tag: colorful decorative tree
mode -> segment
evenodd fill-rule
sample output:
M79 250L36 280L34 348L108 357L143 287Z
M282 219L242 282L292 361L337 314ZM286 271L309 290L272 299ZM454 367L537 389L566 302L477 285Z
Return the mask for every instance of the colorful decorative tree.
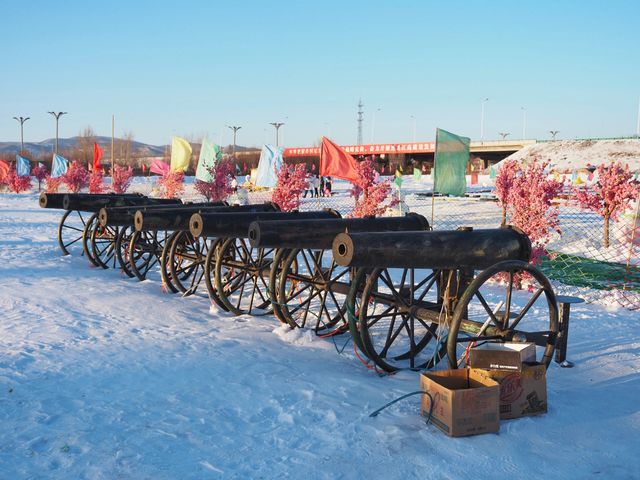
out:
M41 191L41 186L43 181L47 178L48 174L47 167L43 164L39 164L37 167L33 168L32 172L31 172L33 176L37 179L38 183L38 191Z
M48 175L45 179L45 192L48 193L57 193L60 185L62 182L62 177L58 177L54 178Z
M66 172L61 178L68 188L73 193L77 193L83 188L87 187L89 183L89 173L82 164L77 161L73 161Z
M287 164L283 164L278 173L277 183L272 196L272 201L278 205L283 212L291 211L299 208L300 202L300 196L305 189L307 189L306 170L304 164L291 165Z
M234 164L228 159L224 159L207 169L214 180L211 182L206 182L199 180L195 180L195 189L209 201L217 202L225 200L233 191L231 184L231 176L234 172Z
M603 217L604 221L604 247L609 248L609 227L610 219L616 220L619 213L622 213L631 207L632 202L638 197L640 190L640 182L634 179L628 165L623 166L616 161L608 165L600 164L597 168L598 179L592 185L574 188L574 198L581 208L592 211Z
M20 193L27 190L31 187L31 180L30 176L18 176L16 172L15 166L12 165L8 173L6 178L6 182L11 191L16 193Z
M355 198L355 205L354 210L347 216L352 217L380 216L390 207L394 207L400 201L395 198L390 198L391 190L391 186L390 181L384 181L378 182L379 176L378 172L375 170L374 163L370 158L359 163L356 168L358 175L358 179L353 182L352 194Z
M133 176L133 171L132 167L127 167L115 165L111 173L112 181L111 188L115 194L124 194L127 190L132 182Z
M550 240L553 231L559 232L559 209L551 205L552 199L562 192L563 183L549 178L545 170L548 164L534 160L525 167L514 170L507 170L513 172L513 177L503 201L509 214L509 224L519 228L528 235L532 243L532 254L531 263L540 264L543 256L548 256L546 246ZM500 167L501 174L504 167Z
M103 176L101 170L97 169L92 171L90 175L89 182L89 192L93 194L99 194L105 192L106 188L103 182Z
M517 161L513 160L509 160L501 163L499 171L495 179L495 193L502 208L502 225L506 224L507 209L509 202L509 196L514 182L517 176L520 171L520 167Z
M178 198L184 191L184 173L179 171L168 171L158 179L157 184L162 198Z

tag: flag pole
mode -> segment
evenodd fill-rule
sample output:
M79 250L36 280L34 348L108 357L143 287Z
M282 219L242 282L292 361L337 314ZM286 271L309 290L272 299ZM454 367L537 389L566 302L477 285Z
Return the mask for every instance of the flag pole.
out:
M115 115L112 115L112 129L111 150L111 174L113 177L114 167L114 147L115 127Z

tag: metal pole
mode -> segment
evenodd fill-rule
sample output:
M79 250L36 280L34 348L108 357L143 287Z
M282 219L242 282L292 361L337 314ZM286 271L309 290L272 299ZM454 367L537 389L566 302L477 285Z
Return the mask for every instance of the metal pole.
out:
M21 117L13 117L14 119L20 123L21 143L21 147L20 154L23 154L24 150L23 129L23 125L26 121L30 119L30 117L25 117L19 116Z
M640 138L640 98L639 96L638 105L637 126L636 127L636 137L639 138Z
M56 121L56 134L55 153L57 156L58 152L58 144L59 134L58 136L59 128L58 130L59 118L63 115L69 113L67 112L56 112L51 111L47 112L49 113L55 117Z
M275 127L276 131L276 146L280 145L279 144L279 137L278 132L279 134L279 128L285 124L282 122L270 122L270 125L272 125Z
M483 141L484 137L484 119L485 103L490 99L486 98L481 102L481 112L480 133L480 138L481 142Z
M243 127L239 126L229 126L227 125L228 128L232 130L233 130L233 156L235 156L236 150L236 141L237 131Z
M112 129L111 150L111 174L113 177L114 170L114 166L115 162L114 157L114 147L115 127L115 115L112 114Z

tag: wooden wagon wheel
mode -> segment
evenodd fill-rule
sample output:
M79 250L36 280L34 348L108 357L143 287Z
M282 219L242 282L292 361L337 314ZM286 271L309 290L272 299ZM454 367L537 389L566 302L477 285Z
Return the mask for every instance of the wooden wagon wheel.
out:
M91 256L97 263L101 267L105 269L111 268L115 268L117 260L115 254L115 244L119 231L119 227L103 226L98 223L96 223L91 233L91 239L90 243L91 247Z
M57 235L58 243L63 255L68 255L74 253L83 253L81 240L82 241L84 231L87 221L90 216L89 214L73 210L66 210L59 223Z
M171 275L169 262L170 262L169 254L171 246L180 232L176 231L171 233L166 240L160 256L160 270L163 287L172 293L176 293L179 291L174 284Z
M129 249L130 239L134 232L133 227L129 226L121 227L115 242L115 253L117 262L122 272L130 278L135 276L130 267Z
M158 264L166 239L166 232L152 231L136 231L131 237L129 245L129 257L131 270L137 278L141 281L145 280L148 273L154 266Z
M205 283L210 300L216 305L224 311L228 311L227 306L223 303L218 294L215 280L216 270L216 265L219 255L218 256L219 250L226 239L222 238L213 238L209 240L210 244L208 248L207 254L205 259L204 272ZM227 256L232 255L234 252L226 252Z
M359 301L359 309L353 313L357 316L357 336L354 337L365 354L381 369L390 372L405 368L414 369L432 368L446 353L446 329L440 327L438 321L443 314L437 290L436 283L438 272L424 269L378 269L368 272L361 268L354 282L361 282L364 275L366 279ZM420 311L430 312L430 319L423 319ZM352 297L349 304L353 304Z
M277 294L279 287L283 263L286 261L287 257L291 251L290 249L278 249L274 255L269 278L268 291L270 300L272 304L274 316L282 323L288 323L282 313L280 306L278 305Z
M202 237L194 237L189 231L180 231L172 242L168 256L168 263L172 281L175 287L186 296L194 293L202 280L204 275L205 263L208 248L206 239Z
M310 326L317 335L325 335L341 333L347 330L348 324L346 309L346 299L349 291L350 277L350 269L338 266L334 261L330 251L321 250L295 249L288 256L282 265L282 272L277 297L282 316L292 328L300 328Z
M91 237L93 230L99 225L98 220L98 214L94 213L86 221L82 236L82 247L83 253L87 258L93 266L99 267L100 265L97 261L93 256L93 252L91 246Z
M473 280L462 294L454 312L447 341L447 351L450 367L455 368L465 360L466 353L473 343L491 340L496 341L524 341L535 342L537 346L537 360L548 367L553 354L558 328L558 310L555 295L547 278L536 268L528 263L516 260L501 262L484 270Z
M273 311L268 290L268 278L275 252L274 249L256 248L251 247L245 238L229 238L224 241L218 251L214 277L217 295L224 305L233 313L237 315L243 314L262 315L271 314Z

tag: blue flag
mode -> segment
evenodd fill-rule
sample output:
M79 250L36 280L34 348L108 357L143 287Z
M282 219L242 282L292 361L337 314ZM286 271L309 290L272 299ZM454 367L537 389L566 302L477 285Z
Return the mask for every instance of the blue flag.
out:
M31 171L30 164L29 160L25 158L20 155L16 155L16 172L17 176L24 177L29 176Z
M60 177L66 173L68 168L68 161L63 157L59 155L55 154L53 160L52 170L51 177L54 178Z
M202 142L199 159L196 171L196 179L209 183L213 181L213 178L209 170L210 168L214 167L216 163L220 161L222 157L222 153L219 146L210 142L205 137Z
M262 150L257 170L255 182L256 186L267 187L272 188L276 186L278 173L283 163L283 157L284 147L278 147L264 144Z

